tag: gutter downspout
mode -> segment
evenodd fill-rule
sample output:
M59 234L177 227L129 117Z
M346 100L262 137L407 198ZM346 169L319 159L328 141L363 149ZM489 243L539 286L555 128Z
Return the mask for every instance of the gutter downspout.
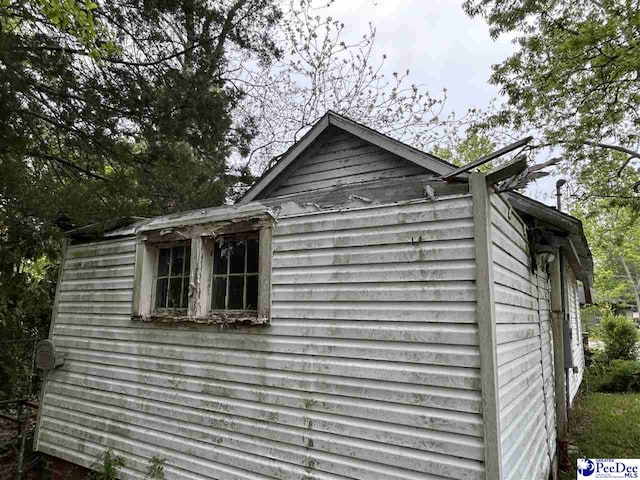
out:
M564 347L564 356L563 363L565 370L565 397L567 417L571 407L570 400L570 370L573 366L573 362L571 336L570 320L567 310L568 302L566 284L565 256L562 248L560 248L558 254L560 265L561 304L562 320ZM566 184L566 179L560 179L556 182L557 212L562 212L562 192L561 187Z

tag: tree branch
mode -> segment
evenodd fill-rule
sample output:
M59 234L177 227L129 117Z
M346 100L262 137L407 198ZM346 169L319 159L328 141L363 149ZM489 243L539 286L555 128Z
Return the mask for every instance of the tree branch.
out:
M108 181L108 179L89 170L83 168L69 161L56 156L35 151L30 150L25 152L28 155L39 158L49 161L53 161L61 164L67 167L71 168L92 178L105 181Z

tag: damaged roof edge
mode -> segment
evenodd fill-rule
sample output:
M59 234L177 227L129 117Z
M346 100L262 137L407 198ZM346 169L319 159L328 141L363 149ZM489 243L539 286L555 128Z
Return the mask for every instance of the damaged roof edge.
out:
M594 270L593 258L580 220L568 214L561 212L554 208L516 192L505 192L506 198L515 210L528 215L569 234L569 241L566 250L571 258L572 267L576 272L576 276L585 283L586 288L593 286L593 268Z
M346 197L329 203L323 202L316 203L313 199L304 199L295 195L290 198L280 197L277 202L270 203L253 202L243 205L226 205L188 211L150 218L136 217L120 217L93 224L66 232L69 237L87 240L103 238L110 238L135 235L141 233L197 225L231 221L246 220L269 216L276 220L280 216L288 216L336 210L373 207L383 205L403 204L421 202L432 202L427 198L415 198L386 202L355 193L349 193ZM469 192L458 189L454 195L467 195Z
M143 232L159 230L166 228L172 228L196 224L209 223L267 215L273 216L273 210L260 203L255 202L247 205L220 206L198 209L150 218L138 217L120 217L96 223L66 232L69 237L78 239L107 238L132 235Z
M86 238L103 237L108 235L111 236L111 232L117 231L121 229L131 228L134 225L143 224L149 221L149 219L142 217L135 217L117 217L76 228L65 232L65 235L74 238Z

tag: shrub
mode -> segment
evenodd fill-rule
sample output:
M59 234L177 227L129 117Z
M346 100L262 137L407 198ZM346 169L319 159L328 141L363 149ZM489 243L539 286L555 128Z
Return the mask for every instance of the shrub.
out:
M640 362L633 360L612 360L603 377L599 386L599 390L605 392L640 392Z
M638 340L638 332L635 323L630 319L624 317L608 314L603 318L602 325L602 337L605 347L605 352L609 360L632 360L636 359L636 344Z
M96 460L91 466L92 472L87 477L88 480L117 480L119 471L119 469L125 465L124 458L117 456L109 449L104 452L102 460Z
M588 392L601 392L603 384L607 383L610 367L610 363L604 351L599 350L593 352L589 364L585 370L584 381L584 386Z

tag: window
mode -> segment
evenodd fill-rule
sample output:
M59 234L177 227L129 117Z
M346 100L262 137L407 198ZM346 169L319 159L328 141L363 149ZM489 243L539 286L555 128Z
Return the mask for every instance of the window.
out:
M269 215L256 219L229 221L218 224L195 224L177 228L151 229L139 235L137 244L133 310L132 319L140 321L218 323L248 322L252 324L266 323L270 320L271 286L271 241L272 219Z
M259 267L259 244L257 236L249 236L245 238L222 238L215 242L212 269L212 281L211 310L237 310L256 311L258 303Z
M159 310L170 309L187 311L190 273L190 254L191 250L190 245L183 244L178 246L164 247L160 247L158 253L158 261L156 278L155 301L155 309Z

